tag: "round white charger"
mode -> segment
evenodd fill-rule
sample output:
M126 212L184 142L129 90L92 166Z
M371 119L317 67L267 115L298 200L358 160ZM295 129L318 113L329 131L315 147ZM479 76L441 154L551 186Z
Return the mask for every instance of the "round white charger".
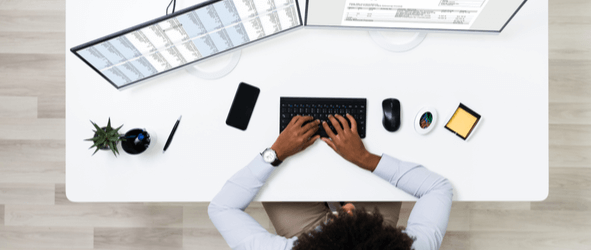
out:
M435 108L433 107L423 107L417 114L415 118L414 125L415 130L418 134L422 134L423 135L429 133L436 125L438 118L437 112ZM423 128L421 126L421 122L422 116L427 113L429 113L432 115L432 119L431 123L429 123L427 127Z

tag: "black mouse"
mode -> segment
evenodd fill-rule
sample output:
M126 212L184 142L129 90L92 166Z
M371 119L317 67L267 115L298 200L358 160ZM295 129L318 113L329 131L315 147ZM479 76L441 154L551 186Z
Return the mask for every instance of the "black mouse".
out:
M383 113L383 118L382 122L385 129L391 132L394 132L398 130L400 126L400 103L398 99L390 98L382 101Z

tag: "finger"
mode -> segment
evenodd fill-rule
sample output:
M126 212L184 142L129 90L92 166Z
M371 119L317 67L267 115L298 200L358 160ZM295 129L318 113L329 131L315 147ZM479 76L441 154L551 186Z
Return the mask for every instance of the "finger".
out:
M326 138L322 138L323 141L336 152L337 152L336 146L334 144L331 140Z
M332 125L335 129L337 133L337 134L341 134L343 131L342 127L340 126L338 121L337 120L334 116L330 115L329 118L330 122L331 120Z
M350 130L347 120L342 116L337 114L337 115L334 116L339 120L342 125L344 131L348 131Z
M356 134L358 133L357 130L357 124L353 116L349 114L347 114L347 118L348 118L351 124L351 130L354 131L352 132Z
M297 125L297 127L301 127L303 124L304 123L308 121L313 120L313 117L311 116L305 116L303 117L302 117L296 121L295 125Z
M305 131L304 138L306 138L312 137L312 135L313 135L318 131L319 127L317 122L310 122L312 123L305 125L307 126L311 124L315 125L306 132Z
M320 135L316 135L307 142L306 143L304 147L304 149L308 148L310 146L315 143L315 142L319 137L320 139Z
M294 116L291 120L289 124L292 125L290 124L294 124L302 117L298 115L296 116Z
M324 120L322 125L324 129L327 134L331 139L336 137L335 136L335 135L330 128L327 122L325 121Z
M315 121L310 122L303 127L302 132L303 134L308 133L310 130L314 130L313 134L314 133L318 130L319 120L315 120Z

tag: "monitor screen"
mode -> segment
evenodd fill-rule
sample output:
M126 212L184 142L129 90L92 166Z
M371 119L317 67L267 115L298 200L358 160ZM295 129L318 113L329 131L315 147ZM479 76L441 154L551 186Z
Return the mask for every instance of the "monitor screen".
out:
M286 31L302 25L298 6L296 0L214 0L178 11L173 14L162 17L71 49L71 51L84 61L118 89L161 74L242 46Z
M386 28L400 29L429 30L475 31L484 32L501 32L506 25L527 0L400 0L307 0L306 12L307 12L305 25L310 26L345 27L356 28L373 28L377 29Z

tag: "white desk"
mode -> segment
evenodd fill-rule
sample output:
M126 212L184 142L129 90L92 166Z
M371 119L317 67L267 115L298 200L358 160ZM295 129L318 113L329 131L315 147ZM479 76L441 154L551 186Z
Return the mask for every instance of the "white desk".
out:
M226 77L213 81L198 79L182 70L120 92L114 88L71 53L66 51L66 192L69 200L82 202L177 201L210 201L229 177L252 160L261 151L272 144L278 135L279 96L367 97L367 136L363 143L375 154L385 153L401 159L420 163L448 178L454 184L454 199L460 201L529 201L545 199L548 193L548 1L528 1L500 35L431 33L417 49L404 53L392 53L379 48L365 31L303 29L245 49L238 67ZM393 200L415 200L377 177L345 161L319 140L304 152L289 159L275 171L256 199L260 201ZM166 5L161 1L132 0L128 1L71 1L67 2L67 49L114 32L163 15ZM158 137L156 148L139 157L122 153L117 159L109 152L100 152L91 157L90 143L82 140L92 136L90 119L104 126L109 116L115 125L125 124L123 132L136 127L145 127ZM225 126L225 120L238 84L243 81L260 87L261 92L247 132ZM469 141L465 142L443 128L446 118L457 106L460 101L483 116L482 123ZM382 126L381 101L392 96L402 102L402 126L398 132L389 133ZM412 125L416 112L425 105L436 106L441 118L435 129L427 136L417 135ZM166 139L179 114L184 117L166 155L161 152ZM183 8L199 1L186 0L178 3Z

